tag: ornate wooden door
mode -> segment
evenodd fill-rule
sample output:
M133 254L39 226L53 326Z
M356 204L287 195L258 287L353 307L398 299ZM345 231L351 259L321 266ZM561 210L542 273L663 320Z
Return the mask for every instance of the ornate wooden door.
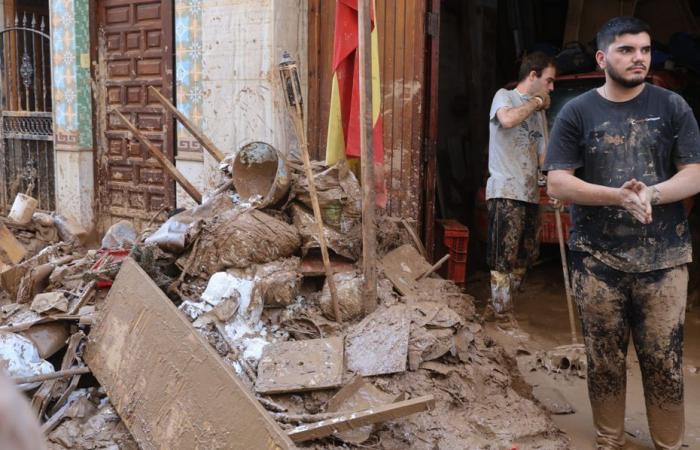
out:
M122 218L132 219L138 229L155 217L164 218L164 210L175 205L175 183L149 153L110 110L116 108L147 136L164 154L174 159L173 119L148 92L148 86L156 86L166 98L173 98L173 37L172 30L173 2L165 0L101 0L97 2L98 24L96 40L98 45L96 79L98 96L96 101L98 156L97 161L99 226L104 229Z

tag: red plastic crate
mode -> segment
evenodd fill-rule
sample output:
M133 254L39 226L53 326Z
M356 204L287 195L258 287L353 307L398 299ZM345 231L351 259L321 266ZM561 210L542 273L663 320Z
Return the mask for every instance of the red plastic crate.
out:
M548 243L553 244L559 242L557 234L555 213L544 211L541 215L540 241L543 243ZM565 241L568 239L569 232L571 225L569 214L561 214L563 237Z
M463 284L466 277L466 267L468 251L469 231L467 227L455 220L448 219L438 221L438 233L443 249L443 254L449 252L450 256L446 265L441 272L447 278L458 284Z

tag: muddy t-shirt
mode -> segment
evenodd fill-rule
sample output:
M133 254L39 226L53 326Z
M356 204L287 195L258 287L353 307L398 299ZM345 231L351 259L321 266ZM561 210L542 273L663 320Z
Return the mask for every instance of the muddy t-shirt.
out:
M677 173L676 164L700 163L700 133L691 109L680 95L647 83L642 92L630 101L617 103L606 100L594 89L568 102L558 115L552 131L544 170L575 169L575 175L587 182L610 187L619 187L634 177L649 186L665 181ZM588 252L613 268L627 272L644 272L672 267L692 261L689 228L681 202L652 206L652 223L646 225L639 222L623 208L573 205L571 209L572 221L569 243L569 249Z
M538 113L533 113L525 120L514 127L508 129L501 126L496 115L497 111L503 107L519 107L528 101L530 97L521 94L516 90L500 89L495 95L491 107L489 125L490 132L489 145L489 177L486 188L486 199L497 198L504 198L533 203L539 203L539 188L537 182L538 154L544 150L543 127L542 115Z

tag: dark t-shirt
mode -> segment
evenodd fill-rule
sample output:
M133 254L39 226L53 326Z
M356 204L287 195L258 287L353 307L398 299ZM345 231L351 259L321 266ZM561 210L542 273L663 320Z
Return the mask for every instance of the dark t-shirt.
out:
M700 163L700 133L691 109L681 96L668 90L647 83L642 92L632 100L618 103L606 100L594 89L568 102L558 115L552 130L544 170L575 169L575 175L587 182L610 187L619 187L632 178L651 186L669 179L677 172L676 164ZM568 243L571 250L586 251L613 268L627 272L644 272L672 267L690 262L692 258L688 223L681 202L652 207L652 224L643 225L622 208L573 205L571 209L573 225Z

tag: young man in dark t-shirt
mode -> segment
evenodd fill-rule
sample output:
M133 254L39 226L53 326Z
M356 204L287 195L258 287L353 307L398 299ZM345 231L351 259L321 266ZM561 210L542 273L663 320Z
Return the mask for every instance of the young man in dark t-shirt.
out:
M574 292L581 319L588 361L588 385L599 449L621 449L624 444L626 373L626 355L631 333L643 376L648 420L652 438L657 449L677 449L683 444L684 423L682 353L684 320L688 278L686 264L691 261L690 233L681 200L700 192L700 133L691 109L679 95L644 82L651 60L650 33L646 24L632 17L618 17L609 21L598 33L596 60L607 76L605 84L570 101L558 115L552 132L544 169L548 171L548 194L554 198L572 202L572 229L569 241Z

